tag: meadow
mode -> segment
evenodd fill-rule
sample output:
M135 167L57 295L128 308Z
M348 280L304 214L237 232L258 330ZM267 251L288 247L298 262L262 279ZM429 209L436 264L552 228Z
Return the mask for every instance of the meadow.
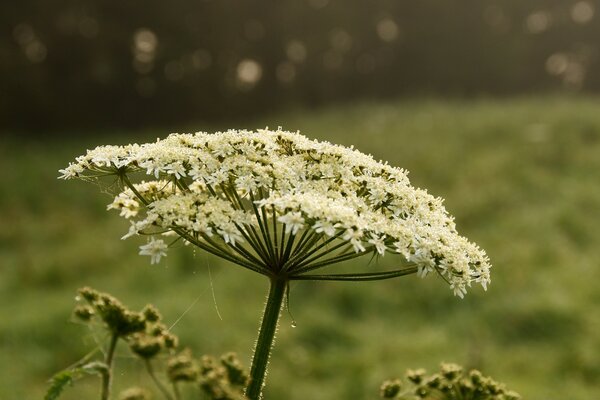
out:
M475 286L463 300L456 298L441 279L410 277L371 283L297 282L291 286L290 313L284 310L267 379L265 399L376 399L381 381L402 375L407 368L423 367L434 371L442 360L480 369L531 400L600 398L600 228L600 98L559 96L492 100L422 100L351 104L324 109L287 112L225 126L176 127L180 131L283 126L312 137L354 147L410 171L411 183L445 199L446 208L455 216L459 232L486 249L492 262L492 284L486 293ZM86 285L110 292L135 309L151 303L159 307L177 335L198 354L219 354L234 350L248 366L268 284L264 278L185 246L170 251L166 259L156 266L137 254L143 239L119 240L129 225L106 207L112 197L85 183L57 181L58 171L76 156L95 145L151 141L170 132L149 130L142 132L111 132L44 140L5 135L0 140L0 347L0 399L42 399L49 376L84 356L101 339L70 317L77 288ZM116 355L115 390L134 384L150 385L123 347ZM96 399L99 381L89 377L66 391L63 399Z

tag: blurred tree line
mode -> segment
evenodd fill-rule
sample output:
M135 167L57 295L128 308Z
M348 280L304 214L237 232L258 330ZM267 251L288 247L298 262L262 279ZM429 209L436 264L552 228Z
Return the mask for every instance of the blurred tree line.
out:
M410 95L500 95L557 89L600 91L600 0L261 0L126 0L26 0L1 2L0 11L0 128L37 131L189 124L197 121L237 118L291 106L310 107L353 98L377 98Z

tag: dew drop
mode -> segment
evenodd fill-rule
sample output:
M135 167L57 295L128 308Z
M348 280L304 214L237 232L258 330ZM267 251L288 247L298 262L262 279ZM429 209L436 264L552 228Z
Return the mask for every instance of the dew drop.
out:
M291 326L292 328L296 328L297 326L297 325L296 321L292 321Z

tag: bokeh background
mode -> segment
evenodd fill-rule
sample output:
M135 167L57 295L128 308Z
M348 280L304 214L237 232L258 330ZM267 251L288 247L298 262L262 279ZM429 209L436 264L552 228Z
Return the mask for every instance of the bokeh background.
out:
M374 1L306 0L284 1L198 0L108 2L104 1L29 0L0 3L0 347L0 399L41 399L49 376L79 359L103 339L70 319L76 289L86 284L114 294L134 308L154 302L175 325L174 332L198 354L237 351L248 365L268 284L259 277L186 247L175 249L156 267L137 255L139 242L118 240L129 228L119 217L104 210L112 198L88 183L56 181L59 169L94 145L151 141L172 132L282 126L316 138L352 146L409 170L413 184L445 198L460 232L487 250L494 266L491 288L485 293L475 287L464 300L455 299L440 279L411 277L365 284L301 283L292 286L290 313L284 312L268 379L267 399L375 399L382 380L402 375L407 368L424 367L433 371L442 360L480 368L531 400L600 398L600 230L600 1L587 0L472 0ZM123 348L118 349L116 389L149 382ZM90 377L65 393L64 399L97 398L98 382Z
M118 2L83 0L29 0L22 2L4 2L0 18L3 33L0 38L0 120L10 128L44 131L83 128L91 129L123 127L180 127L187 122L239 120L293 107L313 108L340 101L437 95L465 96L501 95L565 89L597 92L600 88L598 1L552 0L428 0L422 1L370 0L297 0L291 1L189 0L159 1L153 0Z

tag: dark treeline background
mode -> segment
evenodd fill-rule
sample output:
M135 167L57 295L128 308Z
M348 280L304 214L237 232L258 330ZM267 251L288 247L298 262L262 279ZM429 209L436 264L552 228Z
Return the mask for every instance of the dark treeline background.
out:
M287 107L310 107L357 98L380 98L413 95L486 96L561 90L596 92L600 90L600 1L596 0L282 0L143 0L112 1L108 0L27 0L1 2L0 16L0 130L41 132L152 126L180 126L194 122L241 118Z

